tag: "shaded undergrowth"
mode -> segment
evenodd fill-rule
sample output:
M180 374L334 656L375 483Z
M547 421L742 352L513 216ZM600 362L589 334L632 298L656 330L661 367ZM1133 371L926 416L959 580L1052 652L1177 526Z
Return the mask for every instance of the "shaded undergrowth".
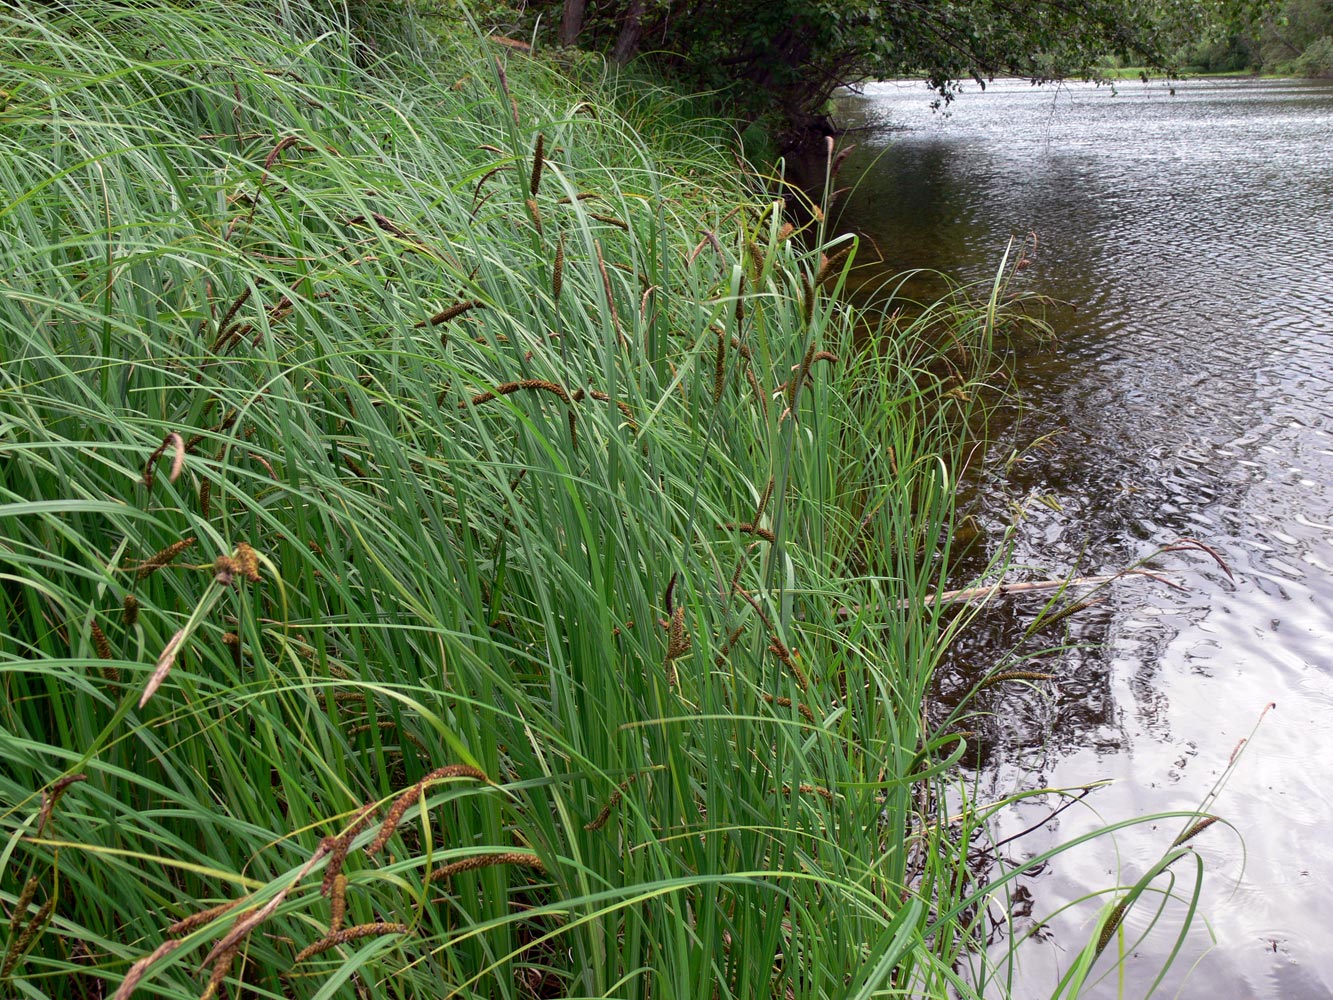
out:
M916 323L900 326L884 351L856 345L838 293L852 259L793 238L780 210L732 175L725 133L689 119L671 95L584 85L511 47L421 37L399 53L290 4L269 10L204 2L180 8L77 5L0 15L0 684L0 891L9 919L0 989L27 997L252 996L935 996L959 989L983 887L960 875L982 815L947 816L945 790L963 738L922 714L934 667L973 609L927 600L945 583L963 426L996 322L983 309L942 361Z

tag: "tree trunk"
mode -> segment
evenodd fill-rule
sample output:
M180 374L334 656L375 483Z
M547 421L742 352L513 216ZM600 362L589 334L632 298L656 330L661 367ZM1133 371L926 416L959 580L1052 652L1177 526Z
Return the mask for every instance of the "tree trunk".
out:
M621 29L612 52L612 60L618 65L624 65L637 54L643 30L642 18L643 10L643 0L630 0L629 7L624 17Z
M561 45L570 46L576 44L583 26L587 0L564 0L563 12L558 37Z

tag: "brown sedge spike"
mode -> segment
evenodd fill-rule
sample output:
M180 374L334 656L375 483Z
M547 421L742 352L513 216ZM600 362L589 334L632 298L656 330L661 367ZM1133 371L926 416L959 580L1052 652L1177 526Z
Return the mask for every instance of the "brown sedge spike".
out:
M775 485L775 477L770 477L762 494L752 521L757 524L761 520L769 502L772 496Z
M639 775L635 773L619 784L595 819L585 825L584 829L588 831L595 831L601 829L607 822L612 812L622 800L625 791L638 779Z
M137 567L137 577L141 579L145 578L174 561L179 554L195 543L196 539L193 535L176 541L155 553Z
M408 927L401 923L375 922L354 926L331 933L298 953L293 959L293 965L301 963L307 959L324 952L334 947L367 937L409 933Z
M552 289L554 302L558 305L563 287L563 273L565 261L564 234L562 233L559 238L556 251L552 275Z
M205 991L200 995L200 1000L210 1000L217 995L223 981L231 971L240 949L241 944L237 943L220 954L215 961Z
M199 912L179 920L168 927L165 933L168 938L180 938L224 915L239 905L244 901L244 898L229 901Z
M534 199L538 193L543 170L544 134L539 133L537 138L533 155L533 161L529 187L529 193Z
M90 634L96 654L99 659L108 660L113 659L113 653L108 639L95 618L90 624Z
M132 629L137 625L140 608L140 603L136 596L132 594L127 594L123 600L122 609L122 623L124 628L128 629Z
M366 854L371 857L379 853L391 838L402 817L429 783L446 778L467 777L489 783L487 776L478 769L469 765L449 765L430 772L419 781L400 794L387 814L379 832L366 850Z
M526 867L542 873L546 872L546 867L540 858L532 854L520 852L497 852L471 856L435 869L427 875L426 880L428 884L462 872L491 866L512 865Z
M469 300L454 304L428 318L413 325L417 329L428 325L434 326L451 321L471 309L484 306L482 302L474 300Z
M1172 847L1178 847L1188 842L1218 821L1218 817L1214 816L1205 816L1194 823L1184 832L1173 841Z

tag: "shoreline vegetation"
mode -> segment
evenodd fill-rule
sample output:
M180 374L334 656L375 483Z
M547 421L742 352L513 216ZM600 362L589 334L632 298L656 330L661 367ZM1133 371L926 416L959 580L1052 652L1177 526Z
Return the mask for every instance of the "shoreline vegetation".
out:
M295 3L267 11L209 0L187 6L23 5L0 12L0 749L0 994L27 997L773 997L970 996L1005 992L1024 936L1007 900L1020 875L1051 856L1008 861L987 835L990 818L1023 795L1071 805L1087 791L1019 790L1003 802L975 801L954 769L968 739L966 705L942 718L928 710L933 668L981 605L933 599L950 588L956 484L978 398L996 380L994 342L1024 315L1006 306L1016 254L982 295L925 306L912 319L856 312L841 300L857 244L787 223L781 203L736 156L733 134L663 87L609 76L592 60L558 65L457 24L346 25ZM1133 947L1124 917L1141 897L1150 915L1185 890L1157 880L1214 818L1202 812L1128 820L1170 825L1159 865L1088 901L1088 935L1053 994L1071 997ZM999 662L977 687L1050 682L1017 657ZM1060 590L1047 606L1052 622L1078 608Z

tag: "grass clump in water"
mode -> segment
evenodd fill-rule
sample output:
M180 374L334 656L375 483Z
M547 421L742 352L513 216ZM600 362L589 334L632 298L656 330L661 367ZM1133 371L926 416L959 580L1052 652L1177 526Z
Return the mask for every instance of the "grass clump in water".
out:
M951 516L958 384L893 353L858 349L837 294L846 270L792 240L779 210L733 178L723 130L687 120L668 93L587 88L513 48L450 37L373 50L312 10L203 4L11 8L0 17L0 260L0 647L4 897L10 920L2 988L29 996L296 996L862 996L961 989L956 962L970 948L965 861L938 794L959 739L929 729L920 708L943 647L966 618L938 602Z

